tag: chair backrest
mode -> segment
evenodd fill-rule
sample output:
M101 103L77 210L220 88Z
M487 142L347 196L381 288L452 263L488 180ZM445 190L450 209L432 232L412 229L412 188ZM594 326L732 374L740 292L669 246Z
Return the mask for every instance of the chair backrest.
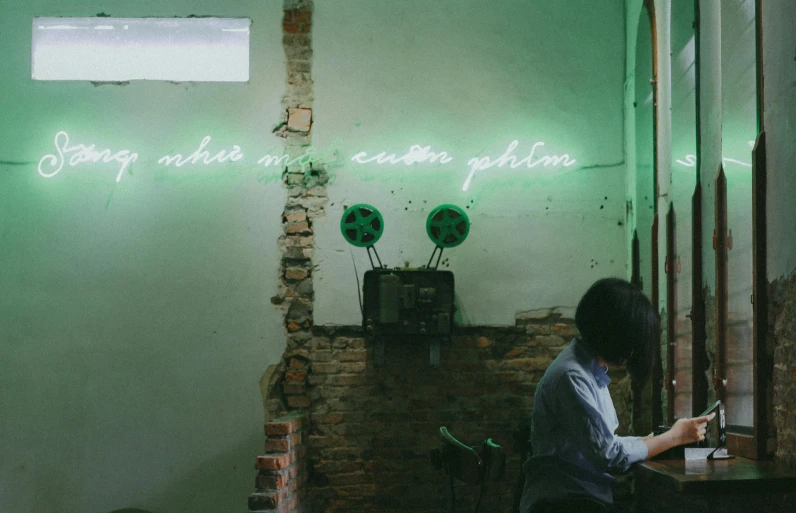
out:
M441 447L443 460L446 464L446 470L452 477L469 484L480 484L483 478L484 466L483 462L480 456L473 447L467 446L452 436L449 432L446 427L441 427L440 431Z

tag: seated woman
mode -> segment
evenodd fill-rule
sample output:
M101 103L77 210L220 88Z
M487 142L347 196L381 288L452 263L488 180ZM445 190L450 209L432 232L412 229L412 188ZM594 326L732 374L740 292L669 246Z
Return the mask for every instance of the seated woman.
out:
M536 389L531 422L532 457L524 464L525 481L519 513L542 513L563 512L570 513L611 511L613 502L612 488L616 480L607 471L626 471L634 463L648 459L670 448L703 440L707 422L714 416L678 420L670 430L658 436L641 438L616 436L615 432L619 423L607 386L610 382L606 365L625 365L635 385L644 384L651 372L658 331L657 316L649 300L634 286L624 280L608 278L598 281L590 287L577 306L575 320L580 336L558 355L547 370Z

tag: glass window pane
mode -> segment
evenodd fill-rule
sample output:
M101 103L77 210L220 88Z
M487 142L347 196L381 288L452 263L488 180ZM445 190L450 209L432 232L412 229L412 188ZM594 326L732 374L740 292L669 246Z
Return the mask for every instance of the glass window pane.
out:
M752 333L752 188L751 153L757 131L755 4L754 0L723 0L721 5L722 13L722 134L723 162L727 183L727 222L732 238L732 247L728 252L728 305L726 371L727 425L753 426L753 388L752 374L753 356Z

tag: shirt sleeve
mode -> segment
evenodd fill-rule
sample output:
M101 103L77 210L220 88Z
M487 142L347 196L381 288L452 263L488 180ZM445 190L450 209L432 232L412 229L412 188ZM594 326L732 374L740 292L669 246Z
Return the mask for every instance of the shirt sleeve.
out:
M648 454L648 448L643 441L635 437L621 437L614 434L599 408L592 388L585 378L573 372L566 372L557 380L552 408L560 422L562 428L581 453L599 470L604 471L611 469L626 471L633 463L645 460Z

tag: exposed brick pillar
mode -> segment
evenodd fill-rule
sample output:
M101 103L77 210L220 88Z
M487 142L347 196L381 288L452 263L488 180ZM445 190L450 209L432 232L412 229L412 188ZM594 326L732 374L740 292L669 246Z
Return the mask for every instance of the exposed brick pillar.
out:
M314 292L312 280L313 260L313 220L323 214L327 202L326 187L328 173L317 163L299 163L289 164L283 171L283 182L289 192L282 218L283 234L279 240L281 259L279 293L271 300L283 308L287 341L285 354L268 391L266 406L269 415L280 415L286 409L305 408L309 406L309 400L304 394L306 367L309 357L306 347L312 337ZM312 55L311 34L313 10L313 0L284 0L283 44L286 57L288 82L283 100L284 118L274 132L285 139L285 151L290 159L302 155L312 141Z
M287 513L298 513L308 510L305 497L306 491L303 485L307 478L305 437L307 422L303 415L289 415L265 423L266 440L265 445L266 454L256 457L255 467L258 471L255 482L256 492L249 496L248 504L250 512Z

